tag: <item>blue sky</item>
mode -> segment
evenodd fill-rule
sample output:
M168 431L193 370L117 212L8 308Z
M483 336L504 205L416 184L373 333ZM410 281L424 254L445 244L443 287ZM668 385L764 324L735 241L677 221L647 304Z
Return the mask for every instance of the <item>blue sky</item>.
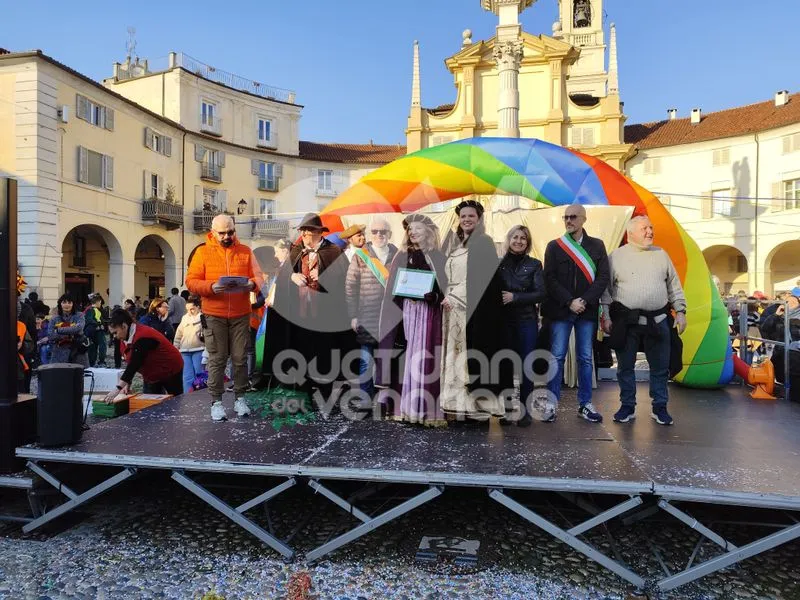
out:
M182 51L206 63L267 84L296 90L298 102L304 105L300 139L333 142L403 143L410 93L413 39L421 41L422 105L433 106L455 100L454 84L442 61L460 49L462 30L472 28L474 41L493 36L497 17L481 9L479 0L297 0L288 3L276 0L188 3L141 0L135 3L106 3L98 10L60 2L39 2L4 12L0 28L0 46L13 50L39 49L98 81L111 75L112 62L124 60L128 26L136 27L139 56L163 61L170 50ZM607 21L617 24L621 91L629 124L665 118L667 108L676 107L684 117L693 106L709 111L768 99L778 89L800 90L796 65L795 16L786 0L669 0L606 0ZM557 14L557 0L540 0L522 15L523 30L532 33L549 33Z

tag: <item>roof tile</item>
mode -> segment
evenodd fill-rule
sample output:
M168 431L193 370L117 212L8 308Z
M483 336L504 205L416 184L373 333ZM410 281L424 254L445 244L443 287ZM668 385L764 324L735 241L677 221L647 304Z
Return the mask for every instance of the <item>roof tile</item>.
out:
M405 155L407 151L406 146L394 145L354 144L332 143L323 143L304 141L299 141L299 156L304 159L331 162L365 164L385 164Z

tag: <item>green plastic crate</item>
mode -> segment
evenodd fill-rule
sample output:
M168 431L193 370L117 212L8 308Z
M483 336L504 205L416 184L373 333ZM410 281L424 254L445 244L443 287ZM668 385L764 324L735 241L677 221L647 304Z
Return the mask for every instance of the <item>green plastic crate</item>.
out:
M129 401L127 398L110 404L107 404L101 400L94 400L92 403L92 411L94 416L112 418L122 415L128 414L129 410Z

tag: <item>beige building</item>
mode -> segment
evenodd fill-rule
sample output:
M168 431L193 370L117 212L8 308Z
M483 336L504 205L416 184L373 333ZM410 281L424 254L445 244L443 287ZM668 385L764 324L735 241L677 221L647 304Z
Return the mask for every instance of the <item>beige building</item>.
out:
M406 152L399 146L323 144L299 141L298 124L302 110L292 92L263 85L213 68L181 54L172 53L162 70L152 70L146 61L130 60L114 66L114 76L99 84L38 51L18 53L0 52L0 173L19 180L19 264L27 282L51 305L65 289L83 299L92 291L107 292L110 304L121 304L124 298L163 295L172 287L182 287L188 258L203 240L214 215L226 211L236 216L238 236L254 248L269 269L269 254L258 250L292 234L292 226L304 212L318 210L337 194L371 170Z

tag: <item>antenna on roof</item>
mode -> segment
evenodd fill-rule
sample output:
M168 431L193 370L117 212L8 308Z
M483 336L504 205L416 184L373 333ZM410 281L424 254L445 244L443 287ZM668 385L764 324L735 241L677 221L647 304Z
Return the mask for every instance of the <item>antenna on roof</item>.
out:
M136 31L135 27L129 26L127 29L128 37L128 41L126 42L127 56L128 59L135 58L139 58L135 55L136 51L136 44L137 46L135 35L136 35Z

